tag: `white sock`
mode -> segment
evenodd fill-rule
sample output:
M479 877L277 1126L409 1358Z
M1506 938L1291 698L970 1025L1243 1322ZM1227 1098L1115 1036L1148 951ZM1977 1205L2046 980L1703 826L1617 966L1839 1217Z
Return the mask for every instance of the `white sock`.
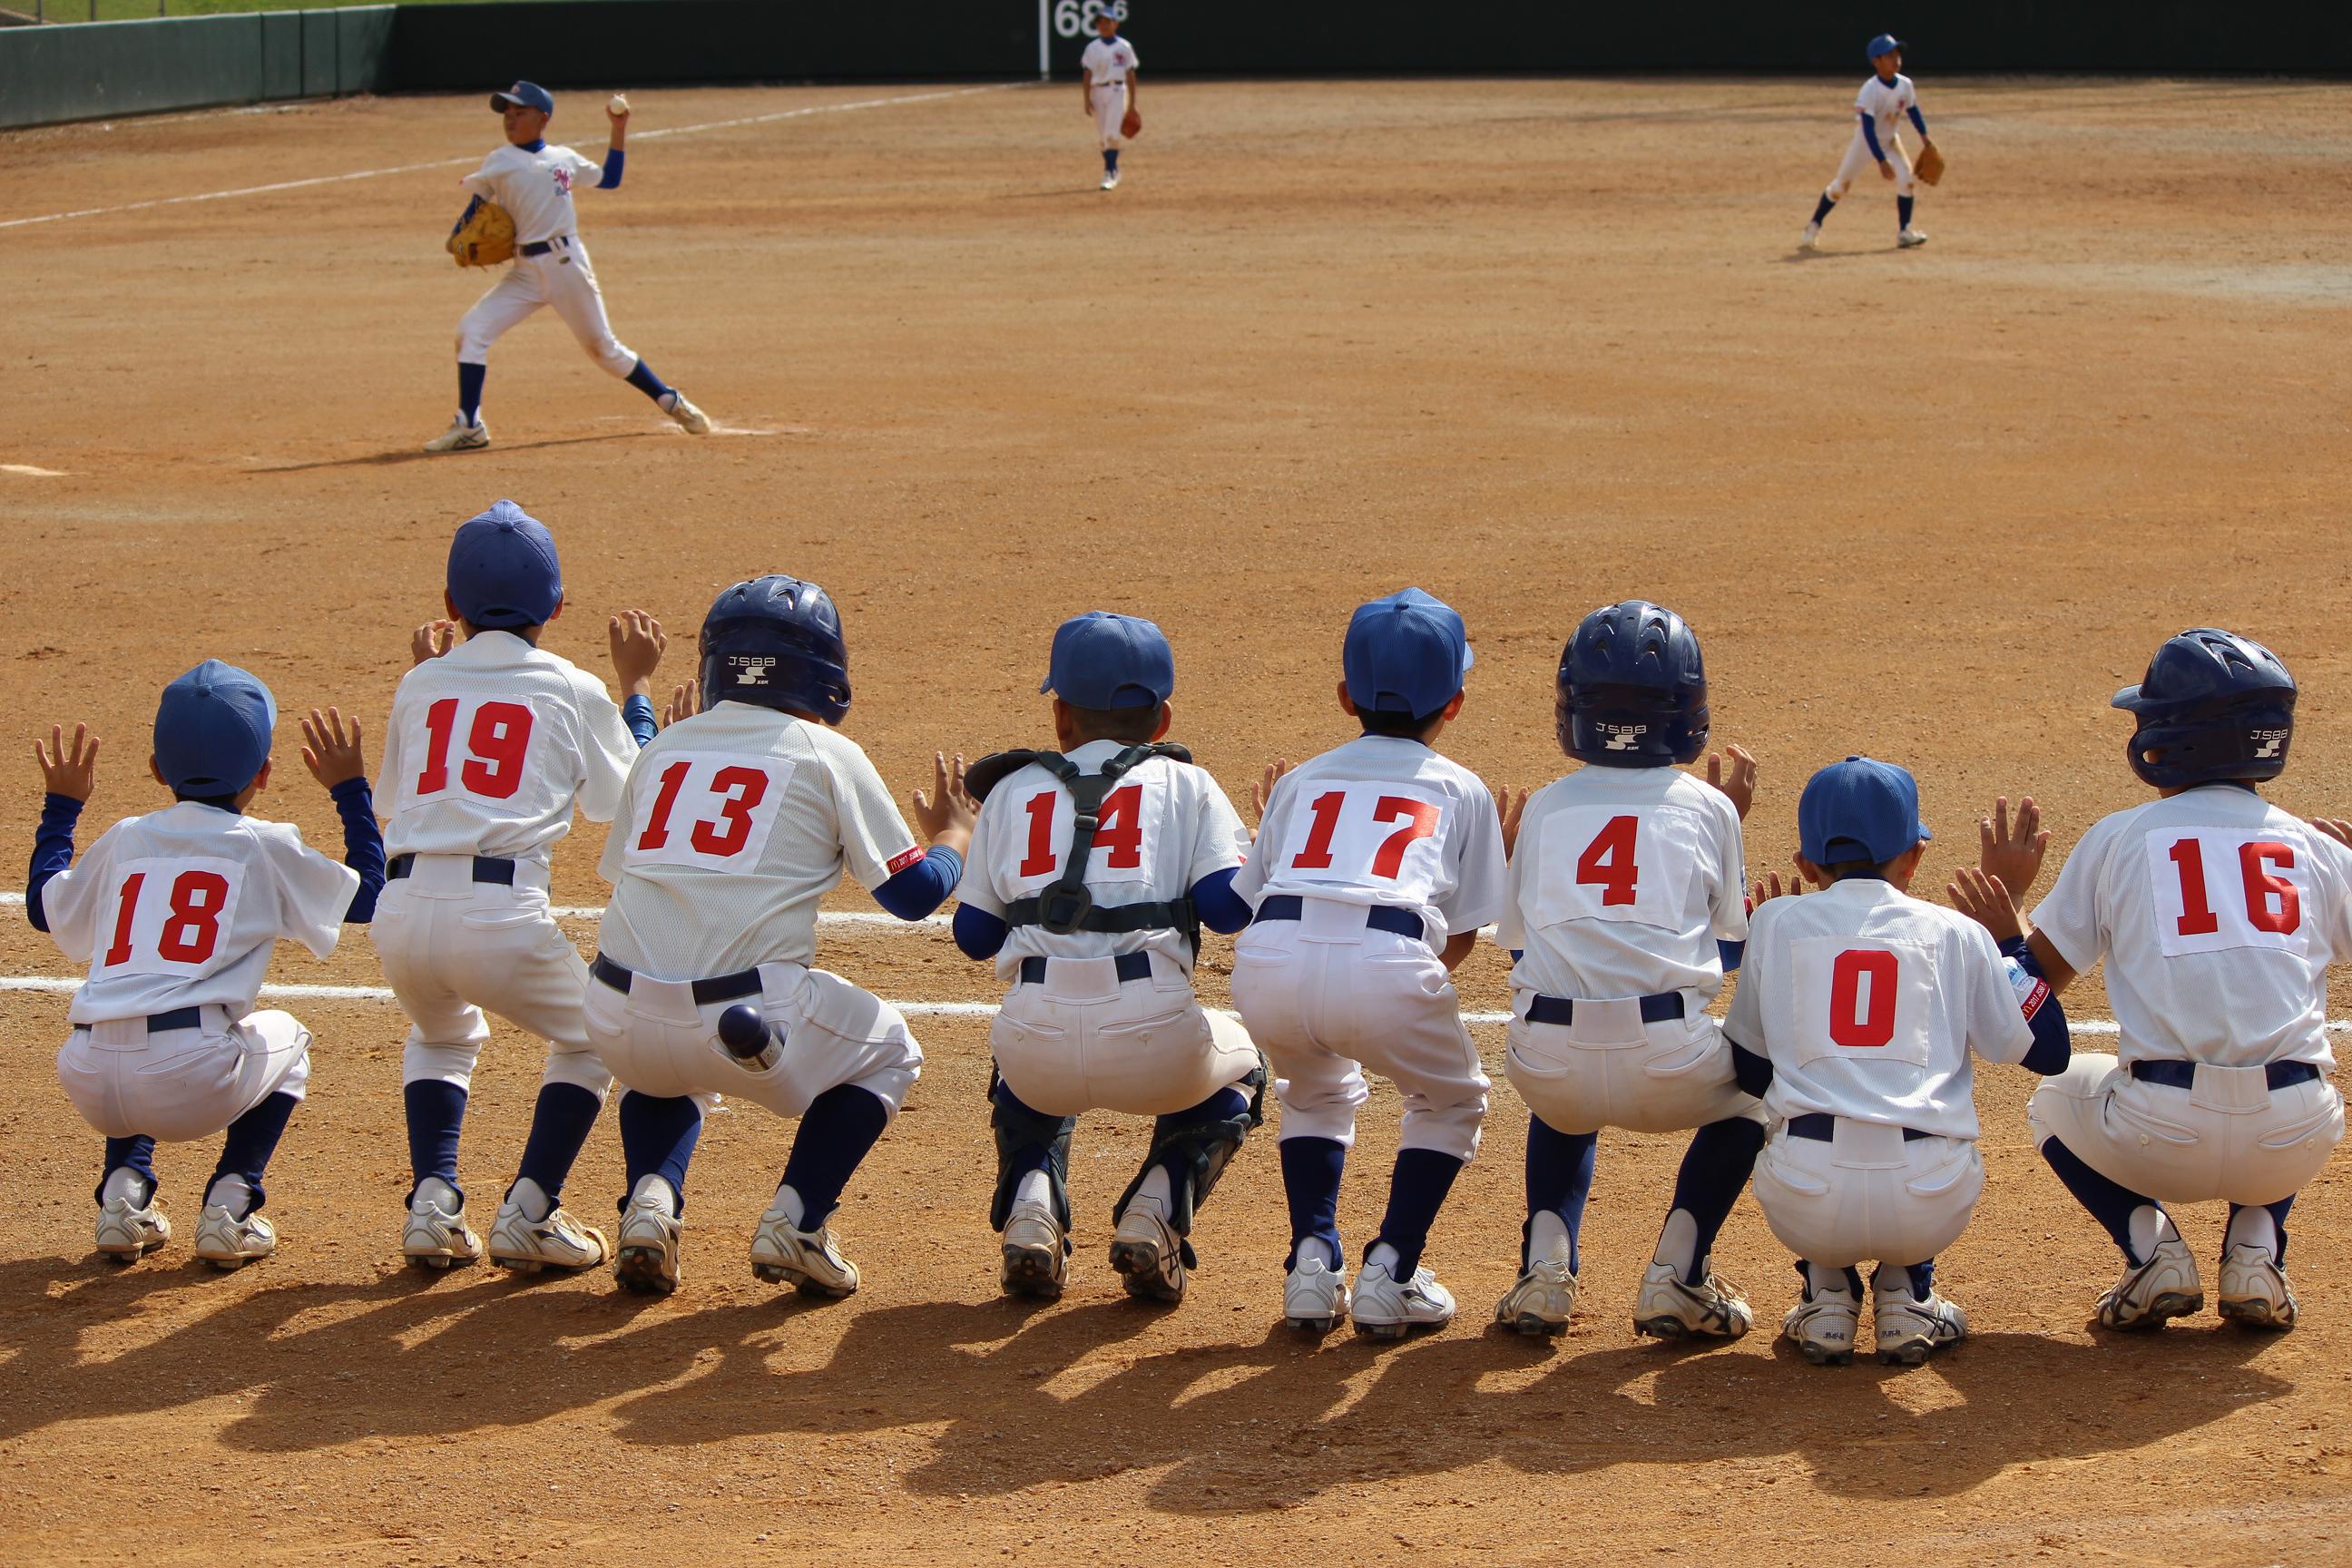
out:
M1045 1170L1034 1170L1024 1174L1017 1183L1013 1198L1015 1204L1034 1204L1051 1211L1052 1188L1049 1175Z
M249 1213L254 1195L252 1187L241 1174L226 1173L216 1178L208 1188L205 1199L205 1206L225 1206L235 1217L243 1218Z
M1528 1260L1530 1266L1548 1261L1567 1264L1571 1252L1566 1223L1557 1212L1544 1209L1530 1217Z
M1146 1175L1129 1206L1144 1206L1165 1220L1172 1209L1172 1193L1170 1173L1164 1164L1155 1163Z
M1697 1260L1694 1256L1697 1243L1697 1222L1686 1210L1675 1209L1669 1215L1654 1253L1654 1263L1672 1268L1677 1279L1688 1279L1693 1273Z
M1311 1261L1319 1263L1328 1269L1336 1268L1338 1260L1328 1242L1319 1237L1310 1237L1297 1241L1295 1251L1294 1268L1303 1268Z
M780 1184L771 1212L780 1212L787 1224L795 1230L803 1230L805 1209L803 1199L794 1188L789 1184Z
M2129 1217L2129 1233L2135 1259L2141 1263L2147 1261L2160 1244L2179 1236L2168 1215L2153 1205L2144 1205L2136 1207Z
M2224 1239L2224 1250L2242 1245L2252 1245L2274 1259L2278 1251L2278 1235L2272 1215L2267 1208L2248 1206L2240 1210L2231 1220Z
M1378 1267L1387 1271L1391 1279L1398 1279L1397 1267L1401 1261L1401 1255L1391 1246L1384 1242L1375 1243L1367 1258L1366 1264L1368 1268Z
M677 1212L677 1195L667 1181L656 1174L648 1174L639 1179L631 1194L632 1205L646 1200L664 1214L674 1217Z
M118 1168L109 1174L101 1193L101 1203L120 1199L126 1201L135 1209L142 1209L148 1206L152 1193L151 1185L138 1173L126 1166Z
M429 1204L446 1213L455 1214L461 1205L457 1191L446 1181L436 1176L428 1176L417 1184L412 1205Z
M536 1224L545 1221L553 1207L552 1200L533 1178L522 1177L517 1180L509 1194L509 1201L513 1202L528 1221Z

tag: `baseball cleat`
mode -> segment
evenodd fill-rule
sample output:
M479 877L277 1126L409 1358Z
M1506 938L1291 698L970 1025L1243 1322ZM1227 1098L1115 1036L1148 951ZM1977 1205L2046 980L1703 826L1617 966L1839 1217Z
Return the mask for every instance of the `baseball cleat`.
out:
M1003 1231L1001 1287L1004 1293L1058 1300L1068 1279L1067 1247L1064 1232L1048 1205L1034 1201L1013 1203Z
M1105 174L1100 183L1099 189L1107 192L1117 188L1120 182L1120 175L1116 170Z
M712 426L707 416L680 393L673 390L659 405L667 416L690 434L700 436L709 434Z
M126 1197L119 1196L106 1200L100 1207L96 1232L96 1250L102 1256L120 1263L130 1264L167 1244L172 1233L168 1218L151 1197L146 1206L139 1206Z
M1118 1220L1109 1255L1111 1268L1120 1275L1127 1292L1132 1297L1171 1303L1182 1300L1188 1279L1182 1258L1183 1242L1168 1225L1155 1205L1143 1200L1130 1203Z
M1882 1364L1913 1366L1924 1363L1933 1352L1958 1343L1967 1334L1966 1314L1960 1307L1932 1289L1924 1300L1910 1292L1907 1270L1882 1266L1874 1279L1874 1321L1877 1355ZM1900 1283L1889 1284L1890 1276Z
M1809 251L1817 250L1821 226L1818 223L1809 223L1802 233L1798 247L1801 250Z
M1857 1335L1860 1302L1845 1289L1815 1291L1809 1284L1799 1303L1784 1316L1780 1335L1797 1345L1808 1362L1816 1365L1843 1365L1852 1363Z
M470 424L460 415L454 417L450 427L441 435L425 444L424 451L433 453L486 448L490 440L486 423L478 418Z
M1367 1262L1359 1273L1349 1310L1357 1332L1376 1339L1402 1339L1411 1332L1440 1330L1451 1322L1456 1311L1455 1300L1427 1267L1419 1267L1409 1280L1398 1281L1384 1266Z
M1571 1319L1579 1288L1578 1277L1563 1258L1548 1258L1533 1261L1523 1270L1512 1289L1498 1303L1494 1313L1496 1322L1526 1336L1557 1336L1565 1333Z
M802 1295L838 1299L853 1295L860 1286L860 1270L839 1251L827 1228L822 1226L812 1231L802 1231L791 1224L781 1208L772 1207L762 1217L750 1246L751 1264L756 1277L772 1283L791 1283Z
M2096 1321L2100 1327L2129 1331L2151 1331L2160 1328L2165 1321L2196 1312L2203 1306L2202 1289L2192 1254L2177 1233L2159 1243L2147 1261L2126 1269L2123 1277L2096 1300Z
M533 1221L510 1191L497 1213L488 1248L490 1261L498 1267L523 1274L534 1274L547 1268L568 1272L589 1269L604 1263L612 1254L607 1239L600 1230L581 1225L561 1206L551 1208L544 1219Z
M277 1237L271 1222L257 1211L240 1217L224 1205L208 1205L202 1212L194 1244L194 1255L222 1271L234 1271L247 1263L270 1257L277 1247Z
M1898 234L1898 247L1902 248L1909 248L1924 246L1927 241L1927 236L1922 231L1913 228L1905 228Z
M1350 1293L1345 1276L1318 1258L1299 1261L1286 1276L1284 1294L1284 1325L1293 1330L1318 1335L1331 1332L1349 1314L1351 1303Z
M2250 1243L2230 1247L2221 1263L2217 1310L2222 1318L2244 1327L2285 1331L2295 1326L2297 1303L2282 1270L2266 1249Z
M1646 1268L1633 1314L1637 1333L1663 1340L1697 1339L1735 1340L1745 1335L1753 1325L1753 1311L1738 1289L1712 1272L1711 1259L1700 1260L1701 1284L1688 1285L1670 1265L1654 1263Z
M403 1258L413 1267L438 1270L472 1264L481 1257L481 1241L467 1225L461 1199L454 1206L436 1202L437 1194L428 1194L422 1189L425 1185L446 1185L437 1182L421 1184L408 1209L402 1244Z
M669 1211L665 1193L652 1187L659 1179L648 1175L623 1210L614 1268L615 1280L623 1289L638 1295L667 1295L676 1289L679 1281L678 1255L682 1227L680 1220Z

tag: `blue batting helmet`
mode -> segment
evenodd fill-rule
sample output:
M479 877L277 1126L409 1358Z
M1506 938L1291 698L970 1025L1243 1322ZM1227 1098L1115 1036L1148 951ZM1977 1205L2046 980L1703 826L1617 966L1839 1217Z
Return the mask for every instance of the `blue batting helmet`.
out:
M1593 611L1582 620L1563 652L1558 676L1559 738L1564 752L1580 761L1599 765L1642 767L1690 763L1706 749L1711 726L1699 640L1677 614L1647 601L1631 600Z
M2284 771L2297 688L2283 661L2257 642L2225 630L2198 627L2170 638L2157 650L2142 683L2118 690L2110 705L2134 713L2137 722L2126 753L2134 773L2153 788L2173 788L2224 780L2252 781L2273 778Z
M1900 41L1891 34L1881 34L1872 38L1866 47L1867 58L1873 60L1898 50L1903 47Z
M787 575L774 574L738 584L721 593L706 617L701 633L700 680L705 707L728 700L807 712L827 722L839 722L851 704L846 650L836 608L822 587Z

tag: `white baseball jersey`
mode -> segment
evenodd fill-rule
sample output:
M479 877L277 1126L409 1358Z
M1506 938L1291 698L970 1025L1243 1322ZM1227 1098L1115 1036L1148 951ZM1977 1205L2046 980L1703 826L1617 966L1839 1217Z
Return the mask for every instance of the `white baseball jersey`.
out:
M460 179L463 189L505 208L514 221L518 246L577 234L572 193L583 180L591 188L602 178L602 167L570 147L544 143L535 152L508 143L488 153L479 170Z
M574 805L592 821L612 821L637 745L602 682L573 665L509 632L484 630L442 656L415 666L403 678L386 722L381 784L388 854L478 855L545 861L554 843L569 832Z
M1910 78L1898 73L1891 82L1883 81L1874 74L1863 84L1854 104L1858 111L1873 121L1880 147L1885 150L1891 139L1900 131L1907 111L1916 107L1917 100L1914 85Z
M1123 37L1106 40L1098 36L1088 43L1082 55L1081 64L1091 86L1096 88L1124 84L1128 73L1137 69L1139 62L1135 47Z
M1098 908L1182 899L1202 878L1241 865L1249 838L1227 796L1205 769L1157 756L1132 768L1104 799L1085 882ZM1005 778L992 791L980 814L958 897L960 901L1002 919L1009 902L1036 895L1063 876L1073 834L1075 805L1069 794L1047 769L1034 763ZM1010 980L1024 956L1099 957L1157 950L1189 972L1194 956L1185 940L1174 931L1055 935L1032 924L1013 929L997 960L999 973ZM1125 747L1102 739L1066 753L1084 773L1093 773Z
M1769 1058L1775 1071L1764 1105L1775 1119L1817 1111L1971 1141L1979 1135L1970 1052L2004 1064L2021 1061L2034 1042L2007 963L1986 930L1955 911L1911 897L1876 878L1850 878L1817 893L1769 900L1756 910L1747 954L1724 1030L1736 1044Z
M43 902L52 936L68 959L91 965L88 981L76 992L68 1016L76 1026L132 1018L194 1005L219 1005L240 1018L253 1010L276 942L296 940L321 959L332 952L360 879L354 871L305 846L296 827L183 801L159 812L119 821L43 889Z
M764 963L813 963L817 905L847 869L869 892L923 857L883 780L857 743L824 726L757 705L729 701L667 728L636 756L598 869L614 888L600 929L600 950L621 964L664 980L685 981L740 972Z
M2333 1055L2324 1028L2327 964L2352 954L2352 852L2242 786L2212 784L2111 816L2094 826L2070 854L2050 895L2032 911L2032 921L2078 973L2105 959L2105 986L2118 1023L2121 1059L2177 1058L2225 1067L2253 1067L2273 1060L2300 1060L2331 1069Z
M1738 810L1727 796L1675 767L1620 768L1586 766L1537 792L1527 804L1510 867L1496 940L1502 947L1523 953L1513 972L1513 985L1570 999L1620 999L1679 991L1698 991L1711 1000L1724 984L1717 942L1747 939L1744 856Z
M1477 775L1417 741L1366 734L1312 759L1284 776L1277 784L1255 844L1233 886L1255 906L1269 895L1294 894L1369 906L1390 905L1412 910L1434 930L1450 934L1475 930L1496 917L1504 902L1507 865L1493 797Z

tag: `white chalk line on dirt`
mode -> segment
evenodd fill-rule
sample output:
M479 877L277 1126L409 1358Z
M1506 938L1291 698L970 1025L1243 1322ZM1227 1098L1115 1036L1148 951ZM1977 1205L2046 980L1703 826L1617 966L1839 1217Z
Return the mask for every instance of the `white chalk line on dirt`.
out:
M151 199L111 206L79 209L0 221L0 230L36 225L269 194L385 176L479 163L477 156L467 156L322 175L247 187ZM800 118L938 100L1034 85L1028 82L1005 82L822 105L635 132L635 140L641 141L771 123Z

